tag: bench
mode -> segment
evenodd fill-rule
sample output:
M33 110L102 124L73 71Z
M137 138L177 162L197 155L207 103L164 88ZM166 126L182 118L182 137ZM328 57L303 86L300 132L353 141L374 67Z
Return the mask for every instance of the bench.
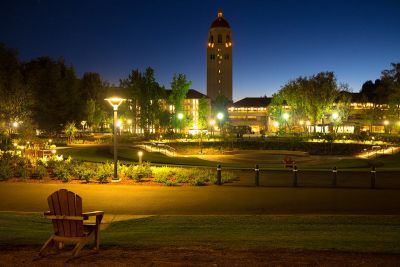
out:
M292 158L287 156L287 158L286 156L283 160L284 166L286 168L293 168L295 163L294 159L293 161Z

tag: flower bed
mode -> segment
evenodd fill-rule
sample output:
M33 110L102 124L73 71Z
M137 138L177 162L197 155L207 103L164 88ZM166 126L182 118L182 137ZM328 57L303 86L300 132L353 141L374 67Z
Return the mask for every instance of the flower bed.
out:
M74 160L70 157L65 159L61 156L53 155L48 157L38 158L27 156L23 156L13 151L8 151L0 153L0 181L10 180L15 181L41 181L48 182L53 181L58 181L66 183L70 182L89 183L106 183L110 181L113 175L114 169L114 164L110 162L104 163L93 163ZM198 168L168 167L167 166L159 167L151 166L150 163L146 163L135 165L129 165L118 163L118 173L124 184L163 184L167 186L187 185L200 186L208 185L216 183L216 173L210 169ZM222 173L222 183L226 183L231 182L237 179L232 172L226 171Z

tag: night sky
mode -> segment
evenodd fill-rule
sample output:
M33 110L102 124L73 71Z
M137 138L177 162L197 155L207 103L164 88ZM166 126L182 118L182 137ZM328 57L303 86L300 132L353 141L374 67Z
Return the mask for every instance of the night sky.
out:
M79 76L88 71L98 72L108 81L116 84L134 68L145 69L148 65L155 69L157 81L169 88L173 73L184 73L193 82L192 88L206 92L206 53L207 35L210 24L215 19L219 6L223 9L225 18L231 24L233 43L233 95L235 101L247 96L270 96L289 80L302 75L311 75L321 71L335 71L339 82L346 82L356 92L366 80L379 78L381 71L390 67L390 62L400 62L400 0L388 1L300 1L210 1L169 0L151 1L60 1L23 1L15 0L0 2L0 41L11 47L18 49L21 60L28 60L45 54L55 58L64 57L67 63L73 65Z

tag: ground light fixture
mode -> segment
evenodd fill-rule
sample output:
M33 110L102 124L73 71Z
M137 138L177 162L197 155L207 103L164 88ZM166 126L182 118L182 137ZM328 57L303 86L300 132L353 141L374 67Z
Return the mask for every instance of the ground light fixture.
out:
M122 103L125 99L118 97L110 97L112 98L108 98L104 99L113 107L114 114L113 121L113 129L114 149L114 174L112 180L112 182L118 182L121 180L118 178L117 169L117 121L117 112L118 108Z
M333 114L331 115L333 120L337 120L339 116L338 113L334 112L335 113L331 113Z
M221 112L218 112L217 114L217 118L219 121L223 120L224 116L225 115Z
M142 164L142 160L143 152L142 151L138 151L139 164Z
M177 116L178 119L181 120L182 120L184 115L182 114L184 113L178 113Z

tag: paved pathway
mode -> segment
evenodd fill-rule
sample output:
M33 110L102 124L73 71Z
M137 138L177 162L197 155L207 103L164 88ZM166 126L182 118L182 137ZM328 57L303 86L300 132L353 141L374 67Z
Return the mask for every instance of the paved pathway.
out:
M138 186L113 184L107 185L50 184L37 184L11 183L1 182L0 187L0 211L26 211L41 212L48 209L46 199L52 192L61 188L66 188L75 192L83 197L84 210L103 210L109 214L134 214L138 215L151 214L183 214L187 215L196 214L396 214L400 214L400 190L339 189L323 188L282 188L223 186L211 186L197 187L187 186L177 187L155 186Z

